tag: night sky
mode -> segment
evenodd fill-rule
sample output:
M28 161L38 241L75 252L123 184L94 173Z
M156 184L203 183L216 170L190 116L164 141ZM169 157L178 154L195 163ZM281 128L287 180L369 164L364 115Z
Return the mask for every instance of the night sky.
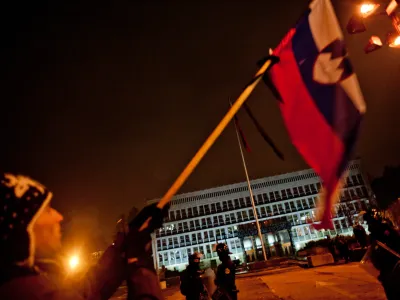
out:
M228 101L238 96L257 69L256 62L268 53L268 48L276 46L280 39L305 9L307 1L265 1L117 1L106 6L100 1L76 5L28 1L1 8L1 104L0 116L1 136L0 169L26 174L42 182L55 192L54 206L64 213L68 224L71 217L79 219L90 215L90 223L108 236L118 215L134 206L142 207L145 200L162 196L228 109ZM390 27L389 19L379 18L369 23L371 31L355 36L344 35L367 103L367 112L356 154L363 159L365 171L375 176L380 174L384 165L399 163L400 144L398 83L400 76L400 50L384 48L369 55L364 54L363 48L370 34L384 35ZM282 122L276 101L265 86L260 85L248 102L258 119L284 153L287 160L281 162L267 146L242 110L239 114L240 121L253 152L246 155L251 179L297 170L308 167L291 144ZM245 180L234 128L230 125L180 191L187 192ZM340 21L344 27L354 8L353 1L334 1Z

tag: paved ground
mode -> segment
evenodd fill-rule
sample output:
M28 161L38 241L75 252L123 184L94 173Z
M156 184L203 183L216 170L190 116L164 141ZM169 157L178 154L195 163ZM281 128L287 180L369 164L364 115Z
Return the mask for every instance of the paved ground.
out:
M286 273L276 274L269 276L260 276L261 280L266 283L273 293L281 299L289 300L338 299L366 299L382 300L386 299L383 289L378 281L360 268L358 262L345 265L329 266L303 270L294 270Z
M237 278L237 286L239 290L238 299L259 300L320 300L342 299L385 300L384 292L378 281L360 268L358 263L351 263L351 264L321 267L310 269L303 269L296 267L273 271L266 271L258 273L242 275ZM181 300L186 299L180 294L178 286L163 291L166 300ZM112 299L117 300L126 299L126 288L121 287Z

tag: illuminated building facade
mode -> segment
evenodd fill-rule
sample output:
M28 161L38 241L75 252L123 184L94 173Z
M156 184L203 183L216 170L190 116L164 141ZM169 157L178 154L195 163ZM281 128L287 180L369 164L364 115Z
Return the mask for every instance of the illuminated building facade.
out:
M255 251L259 252L262 248L258 236L244 236L238 232L239 225L255 222L248 189L247 182L233 184L174 196L168 217L165 221L163 228L155 232L153 244L153 256L158 267L164 266L170 269L183 269L188 262L188 257L191 253L200 252L204 255L203 260L205 264L216 265L218 258L216 252L213 252L213 246L218 242L227 242L234 259L253 259ZM349 215L356 216L358 212L368 206L371 193L370 188L362 172L359 160L354 160L349 164L346 182L340 194L340 203L336 206L333 218L335 230L315 232L306 222L307 218L314 219L316 203L321 184L320 179L312 169L305 170L274 176L257 179L251 181L259 221L270 224L290 224L289 228L270 226L277 229L262 235L269 256L288 255L292 254L292 246L296 249L302 248L307 242L324 238L328 235L334 236L338 234L347 235L352 235L352 226ZM156 199L147 202L152 204L160 199Z

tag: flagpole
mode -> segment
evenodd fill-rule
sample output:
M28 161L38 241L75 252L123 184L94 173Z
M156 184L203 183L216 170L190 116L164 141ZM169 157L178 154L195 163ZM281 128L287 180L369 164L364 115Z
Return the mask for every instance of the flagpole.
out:
M246 177L249 192L254 215L256 222L258 234L261 243L264 260L267 261L267 257L264 243L259 223L257 211L254 201L254 196L252 190L250 181L247 169L247 167L240 138L238 127L235 121L235 128L238 142L241 156L244 170ZM255 249L256 253L255 254L257 258L257 249ZM256 242L255 245L256 247Z
M165 207L185 182L202 159L217 139L233 118L261 80L273 62L272 58L268 58L261 67L251 81L230 108L223 118L191 160L159 202L158 201L157 207L161 209ZM152 217L149 217L139 230L141 231L147 228Z

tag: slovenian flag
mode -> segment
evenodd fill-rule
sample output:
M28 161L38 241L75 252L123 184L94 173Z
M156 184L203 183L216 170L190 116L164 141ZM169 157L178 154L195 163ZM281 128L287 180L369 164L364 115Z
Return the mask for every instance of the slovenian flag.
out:
M318 174L322 180L323 188L320 198L317 219L322 222L313 226L317 229L333 229L331 217L331 208L338 198L336 194L340 180L345 171L357 138L362 118L366 108L356 75L353 70L348 57L340 27L330 0L315 0L310 3L309 10L287 34L272 54L278 57L280 61L271 68L269 75L282 100L280 104L281 112L292 142L306 161Z

